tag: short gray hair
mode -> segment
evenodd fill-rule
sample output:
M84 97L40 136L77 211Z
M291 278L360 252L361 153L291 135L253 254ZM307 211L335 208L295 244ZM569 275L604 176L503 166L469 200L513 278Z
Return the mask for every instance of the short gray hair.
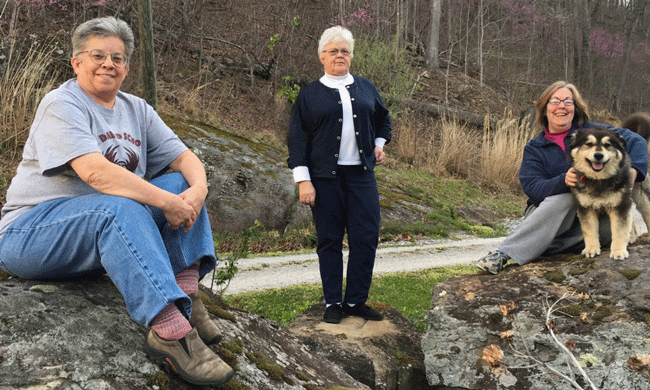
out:
M74 31L72 38L73 52L73 56L77 56L81 52L85 50L88 40L93 37L104 37L115 36L122 40L124 44L126 57L131 58L134 50L134 37L133 32L127 23L110 15L109 17L96 18L87 21L78 26Z
M322 52L324 47L332 41L337 42L344 41L348 43L351 55L352 56L354 48L354 40L353 35L350 30L344 27L340 26L334 26L327 29L323 32L319 41L318 54Z

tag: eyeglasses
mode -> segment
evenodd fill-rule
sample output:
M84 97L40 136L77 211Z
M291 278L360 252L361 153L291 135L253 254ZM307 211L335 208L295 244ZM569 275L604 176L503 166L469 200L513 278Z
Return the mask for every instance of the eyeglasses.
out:
M350 50L346 49L331 49L329 50L323 50L324 53L328 53L329 55L334 56L338 55L339 53L344 56L350 56L351 53Z
M99 65L103 64L106 60L108 56L110 56L113 64L116 67L123 67L128 63L128 58L125 54L119 53L108 53L98 49L89 50L79 52L78 54L85 53L89 53L90 58L95 64Z
M560 104L561 102L564 103L565 106L573 106L574 104L574 100L571 98L560 99L558 98L552 98L548 100L548 104L553 105L555 106Z

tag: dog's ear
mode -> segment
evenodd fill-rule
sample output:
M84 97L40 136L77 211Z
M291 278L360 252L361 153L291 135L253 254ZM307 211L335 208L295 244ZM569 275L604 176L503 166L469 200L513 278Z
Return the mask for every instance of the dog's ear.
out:
M577 147L579 140L583 134L585 129L579 129L570 136L570 140L568 146L569 150L573 149L573 148Z
M613 134L618 141L619 142L620 142L622 148L625 149L627 144L626 140L625 139L620 133L611 131Z

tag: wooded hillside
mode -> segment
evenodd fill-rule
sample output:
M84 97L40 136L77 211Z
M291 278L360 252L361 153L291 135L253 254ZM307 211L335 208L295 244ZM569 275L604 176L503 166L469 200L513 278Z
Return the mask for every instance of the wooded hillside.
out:
M292 97L301 85L320 76L322 71L316 52L317 40L322 30L333 24L344 24L354 32L359 45L366 43L365 58L354 57L352 71L363 61L384 69L373 80L385 95L395 95L389 88L399 83L409 84L398 96L499 117L509 110L516 113L528 106L546 85L558 79L573 81L585 96L593 111L608 111L620 117L637 110L648 110L647 103L650 97L650 69L649 65L650 16L648 0L434 0L152 0L160 110L231 126L238 131L263 137L267 134L282 138ZM137 2L124 0L6 0L0 9L0 71L6 79L9 61L23 57L30 47L40 47L53 59L51 67L61 72L61 80L73 76L69 64L71 30L79 23L96 16L113 15L128 21L138 35ZM141 89L139 55L137 51L123 89L138 94ZM372 51L381 43L406 55L393 62L381 62L386 52ZM404 57L413 71L406 81L399 78Z

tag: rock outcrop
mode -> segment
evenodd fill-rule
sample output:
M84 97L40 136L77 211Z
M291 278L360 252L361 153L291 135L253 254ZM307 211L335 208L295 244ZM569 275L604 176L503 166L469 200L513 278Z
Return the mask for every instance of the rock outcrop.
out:
M577 254L551 257L522 266L508 266L498 275L481 274L453 277L435 286L428 316L428 330L422 340L428 382L438 389L503 389L520 390L617 389L650 390L650 342L648 338L650 319L650 247L647 236L630 249L630 257L623 261L611 260L607 251L593 260Z
M375 390L421 390L434 389L427 384L423 361L424 356L421 349L421 334L414 325L397 310L378 303L368 302L384 314L384 321L367 321L357 317L344 317L340 324L329 324L321 321L325 309L324 301L309 308L288 327L290 332L299 337L308 347L313 352L344 368L347 373L360 382Z
M128 315L122 297L107 277L99 276L93 279L83 279L60 282L45 282L27 281L11 278L0 280L0 390L91 389L117 390L128 389L185 390L195 388L184 383L175 374L165 371L148 358L142 347L147 329L134 323ZM340 366L311 351L301 340L273 321L248 313L226 308L218 304L219 300L203 290L203 297L224 335L224 339L215 349L236 371L236 377L218 388L238 390L313 390L339 387L354 389L369 388L354 379Z
M267 228L282 231L288 226L304 223L311 217L308 207L300 204L298 200L292 174L286 164L286 153L256 142L202 124L167 120L168 125L173 128L186 145L195 152L204 164L208 178L209 193L205 203L213 230L220 231L237 232L242 231L258 222Z

